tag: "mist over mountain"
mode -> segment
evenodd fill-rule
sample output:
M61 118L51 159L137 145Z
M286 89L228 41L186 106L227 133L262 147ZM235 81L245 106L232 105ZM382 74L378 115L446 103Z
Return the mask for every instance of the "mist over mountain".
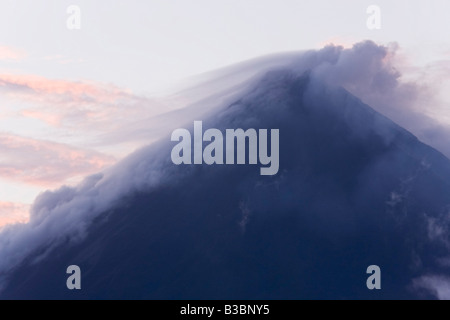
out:
M204 129L215 128L224 131L229 128L280 129L280 167L277 176L261 176L257 165L174 165L169 157L174 144L167 134L158 142L133 154L110 171L87 178L83 184L75 188L64 187L57 191L44 193L34 204L30 224L10 226L0 233L0 298L7 299L371 299L448 298L449 278L449 243L450 161L441 153L419 141L415 136L375 110L344 88L350 76L340 70L342 52L326 51L305 53L300 60L290 59L286 66L270 66L252 74L241 87L196 119L198 112L185 117L185 127L192 131L192 120L203 120ZM367 50L374 54L359 64L368 66L364 77L352 79L355 83L369 77L369 71L379 79L394 74L371 62L383 59L383 50L371 43L366 43L352 51L365 58ZM82 291L69 291L66 287L66 267L77 264L82 269ZM376 264L382 269L382 290L371 291L366 288L366 268ZM363 87L352 87L364 97Z

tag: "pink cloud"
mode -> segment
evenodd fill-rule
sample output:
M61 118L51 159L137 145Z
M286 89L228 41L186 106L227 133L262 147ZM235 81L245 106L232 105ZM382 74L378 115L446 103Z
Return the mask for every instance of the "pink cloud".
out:
M51 187L59 185L71 179L91 174L97 172L114 163L114 158L95 151L82 149L63 144L26 138L9 134L0 134L0 152L2 156L0 159L0 177L11 180L19 181L44 187Z
M114 130L125 122L135 121L150 116L165 112L167 108L156 102L147 98L135 95L129 91L110 84L104 84L91 81L77 81L55 80L33 75L0 74L0 91L10 97L32 103L32 107L21 112L22 116L38 119L52 126L68 126L96 130L100 128L104 131Z
M44 112L37 110L25 110L20 113L25 117L37 119L47 123L48 124L57 127L62 125L63 116L60 114L45 112Z
M80 102L95 101L105 103L111 103L116 101L121 98L127 97L129 93L118 88L112 85L106 85L93 82L76 82L64 80L54 80L34 75L26 75L0 74L0 86L7 87L12 91L16 91L18 93L27 95L28 94L49 95L55 98L65 99L69 98L75 102Z
M19 223L26 223L29 219L29 215L30 205L20 203L4 202L0 202L0 228L8 224Z
M26 57L26 53L22 50L15 48L7 46L1 46L0 44L0 60L21 60Z

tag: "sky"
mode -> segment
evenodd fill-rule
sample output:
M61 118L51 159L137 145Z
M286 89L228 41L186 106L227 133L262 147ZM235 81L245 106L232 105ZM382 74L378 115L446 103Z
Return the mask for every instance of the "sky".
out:
M331 43L348 47L359 41L370 39L382 45L397 44L395 63L406 79L420 80L434 96L433 105L423 105L424 112L444 126L450 124L450 112L448 108L450 85L446 77L450 68L450 48L448 15L450 4L447 0L370 1L352 0L335 1L261 0L192 0L188 1L134 0L85 0L0 0L0 161L0 226L10 223L28 221L28 211L36 196L46 190L78 183L83 177L104 170L134 150L152 141L152 137L132 136L120 137L120 131L142 119L148 119L181 107L167 96L176 86L193 76L267 54L320 48ZM380 29L368 29L367 22L371 15L366 11L373 4L380 9ZM74 5L79 11L79 25L73 30L74 12L67 9Z

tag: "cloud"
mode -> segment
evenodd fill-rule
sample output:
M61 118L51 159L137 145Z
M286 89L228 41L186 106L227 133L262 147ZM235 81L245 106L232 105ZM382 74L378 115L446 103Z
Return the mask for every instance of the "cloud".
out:
M29 212L30 206L25 204L8 202L0 202L0 231L2 226L9 224L16 223L24 223L28 221L29 216Z
M450 278L445 276L433 275L427 275L429 276L424 276L414 280L413 285L414 289L419 291L424 290L429 294L433 295L435 297L440 300L450 300Z
M20 181L31 184L36 184L43 187L54 187L63 183L74 177L82 177L97 172L114 163L115 159L97 152L73 147L68 145L22 137L10 134L0 133L0 152L2 155L0 158L0 177L11 180Z
M89 81L78 81L56 80L34 75L0 74L0 89L6 96L32 104L31 108L21 111L22 116L38 119L54 127L66 127L77 128L78 130L109 131L113 130L123 123L133 121L145 116L154 115L168 111L165 107L153 100L135 95L128 90L122 89L110 84L106 84Z
M8 46L0 45L0 60L21 60L25 58L26 54L23 50L16 48Z
M315 64L311 73L320 80L335 86L341 86L381 113L416 135L419 139L435 148L450 158L450 144L448 143L450 135L450 126L443 124L440 120L444 117L450 118L450 114L448 110L442 108L443 104L437 94L444 89L442 80L445 76L442 65L447 68L450 64L450 60L435 62L424 68L419 68L407 62L402 55L398 55L399 47L396 43L385 46L381 46L369 41L356 44L351 48L345 50L343 47L330 45L321 50L309 52L310 60ZM402 74L400 69L404 69L406 73Z
M199 89L192 89L188 94L195 94L200 91L212 92L211 97L219 92L216 88L226 88L236 91L239 83L250 83L269 70L279 68L288 68L300 74L308 71L313 78L330 85L343 87L379 112L411 132L424 142L430 145L450 157L450 144L448 143L450 135L450 112L447 107L450 97L444 94L450 90L450 84L447 80L447 71L450 67L450 60L443 59L429 63L425 67L415 66L397 44L379 45L371 41L364 41L350 46L344 46L330 44L319 50L313 50L273 55L248 61L237 65L204 75L200 82ZM442 121L447 118L447 122Z

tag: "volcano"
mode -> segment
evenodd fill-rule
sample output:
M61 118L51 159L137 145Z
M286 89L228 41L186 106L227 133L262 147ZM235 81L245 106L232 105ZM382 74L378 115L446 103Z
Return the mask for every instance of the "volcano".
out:
M223 166L195 165L174 165L169 156L174 145L169 136L126 159L122 170L105 185L103 175L91 176L82 187L44 194L34 208L35 219L56 208L64 215L74 214L68 205L79 193L93 195L94 203L85 210L102 210L75 236L66 236L44 242L13 267L3 272L4 285L0 295L2 299L399 299L434 298L433 294L417 285L424 276L447 276L449 272L445 262L448 255L448 210L450 202L450 161L439 152L421 142L413 135L376 111L341 87L325 84L307 72L299 74L289 69L278 69L267 72L247 90L202 119L204 129L216 128L224 132L227 128L279 129L279 172L272 176L260 176L259 168L248 164ZM127 190L121 197L112 197L108 209L94 204L103 197L105 187L120 189L122 182L135 179L137 175L144 181L141 187ZM78 264L82 273L82 290L68 290L66 268ZM366 269L373 264L381 268L382 290L368 290ZM148 183L156 174L160 175L155 183Z

